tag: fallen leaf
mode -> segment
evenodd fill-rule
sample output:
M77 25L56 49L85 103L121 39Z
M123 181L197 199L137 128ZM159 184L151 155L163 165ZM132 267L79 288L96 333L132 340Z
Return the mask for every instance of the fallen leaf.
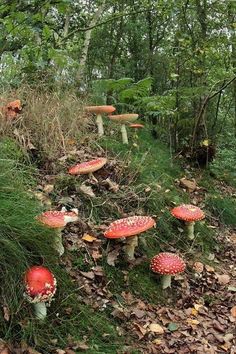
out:
M115 266L115 262L117 259L119 255L120 249L117 248L112 251L108 253L107 258L107 263L111 266Z
M228 284L230 282L230 278L229 275L225 274L221 275L216 273L216 276L219 284L224 285Z
M4 319L8 322L10 318L10 314L9 309L7 306L3 306Z
M236 287L232 286L229 286L228 289L228 291L235 292L236 292Z
M207 271L207 272L214 273L215 271L216 270L212 267L208 265L205 265L205 267Z
M155 339L151 342L156 345L159 345L163 342L159 339Z
M92 198L96 197L91 187L89 186L84 185L86 184L82 184L79 188L80 191L84 194Z
M177 323L169 323L168 328L168 330L172 332L177 330L179 326L178 325Z
M194 325L194 326L199 324L200 322L198 320L189 318L189 319L186 320L186 322L190 325Z
M230 311L231 315L236 318L236 306L233 306Z
M159 324L153 323L149 325L148 330L152 332L158 333L159 334L163 334L164 332L164 330Z
M196 190L197 189L197 185L195 180L193 180L195 179L191 180L188 179L184 177L180 179L179 184L180 182L180 187L186 188L190 193Z
M204 269L204 265L200 262L196 262L193 264L193 268L196 272L201 273L202 273Z
M96 277L95 276L94 272L91 271L87 272L80 271L80 272L84 277L89 279L92 280Z
M97 240L97 238L93 236L88 234L84 234L82 238L82 240L89 242L93 242L93 241Z

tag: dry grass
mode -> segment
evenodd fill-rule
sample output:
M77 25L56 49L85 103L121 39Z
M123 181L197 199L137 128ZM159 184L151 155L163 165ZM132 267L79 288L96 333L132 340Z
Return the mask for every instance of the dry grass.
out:
M54 159L60 156L70 149L75 142L81 139L85 139L90 124L89 119L83 109L85 102L76 96L74 92L47 92L40 90L36 90L26 86L17 90L10 92L1 95L1 105L15 99L21 99L23 106L23 112L15 121L6 121L2 114L0 117L0 133L6 135L15 137L19 142L25 151L34 150L42 157L43 156L48 159Z

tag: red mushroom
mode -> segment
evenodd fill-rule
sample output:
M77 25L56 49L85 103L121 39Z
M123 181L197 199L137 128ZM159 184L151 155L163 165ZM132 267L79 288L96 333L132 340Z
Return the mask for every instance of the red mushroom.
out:
M148 216L132 216L118 220L117 220L110 224L110 225L104 234L105 237L110 239L121 238L127 238L126 242L125 251L128 260L134 260L134 252L135 248L138 244L138 237L137 235L147 230L155 225L155 220Z
M185 270L186 266L184 261L177 255L172 253L164 252L165 253L160 253L152 258L150 265L151 270L155 273L159 273L159 274L163 275L162 280L162 288L164 289L168 287L171 287L171 276L176 274L181 273Z
M205 217L204 213L200 208L193 205L184 204L177 207L176 207L171 210L171 214L178 219L185 221L187 228L187 233L190 240L194 239L194 226L195 222L201 220Z
M35 314L38 319L43 319L46 317L47 311L46 307L46 303L50 304L54 295L56 291L56 280L52 273L46 268L42 266L34 266L26 271L24 278L25 288L25 292L24 294L28 301L34 304Z
M86 106L85 109L86 111L91 113L95 113L97 116L96 122L98 127L98 132L99 136L103 136L104 134L103 122L102 118L102 114L107 113L111 113L115 111L116 109L115 107L111 106L107 105L109 106L103 105L105 106Z
M64 247L62 241L62 237L61 232L63 228L68 224L66 223L77 221L78 219L78 211L77 209L73 209L70 211L66 211L64 208L60 211L47 211L43 213L37 217L37 220L44 224L46 227L57 229L55 247L58 252L60 256L64 253Z
M128 144L128 138L125 124L135 121L138 117L139 115L134 113L130 113L130 114L110 115L107 116L111 119L111 120L121 124L121 126L122 140L123 144Z
M107 159L105 158L98 158L93 160L77 164L69 168L68 172L72 175L85 174L89 174L89 177L96 179L95 178L92 173L100 169L107 163Z

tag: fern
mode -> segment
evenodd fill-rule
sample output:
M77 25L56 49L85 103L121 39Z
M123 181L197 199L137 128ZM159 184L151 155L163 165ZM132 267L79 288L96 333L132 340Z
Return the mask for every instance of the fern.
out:
M135 83L128 88L124 90L120 93L119 98L122 102L130 102L128 101L134 102L140 98L140 97L144 97L148 95L150 92L152 85L153 79L150 77L144 79L139 81L140 82Z

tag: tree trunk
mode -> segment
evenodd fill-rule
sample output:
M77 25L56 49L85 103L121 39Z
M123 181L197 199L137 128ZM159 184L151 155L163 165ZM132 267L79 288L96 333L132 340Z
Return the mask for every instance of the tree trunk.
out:
M81 53L81 56L79 64L79 68L77 74L77 80L80 87L82 83L83 85L84 80L85 68L87 60L89 47L91 39L92 33L93 28L96 24L103 12L105 7L105 0L104 0L98 8L97 12L94 15L88 27L90 28L85 33L85 37Z

